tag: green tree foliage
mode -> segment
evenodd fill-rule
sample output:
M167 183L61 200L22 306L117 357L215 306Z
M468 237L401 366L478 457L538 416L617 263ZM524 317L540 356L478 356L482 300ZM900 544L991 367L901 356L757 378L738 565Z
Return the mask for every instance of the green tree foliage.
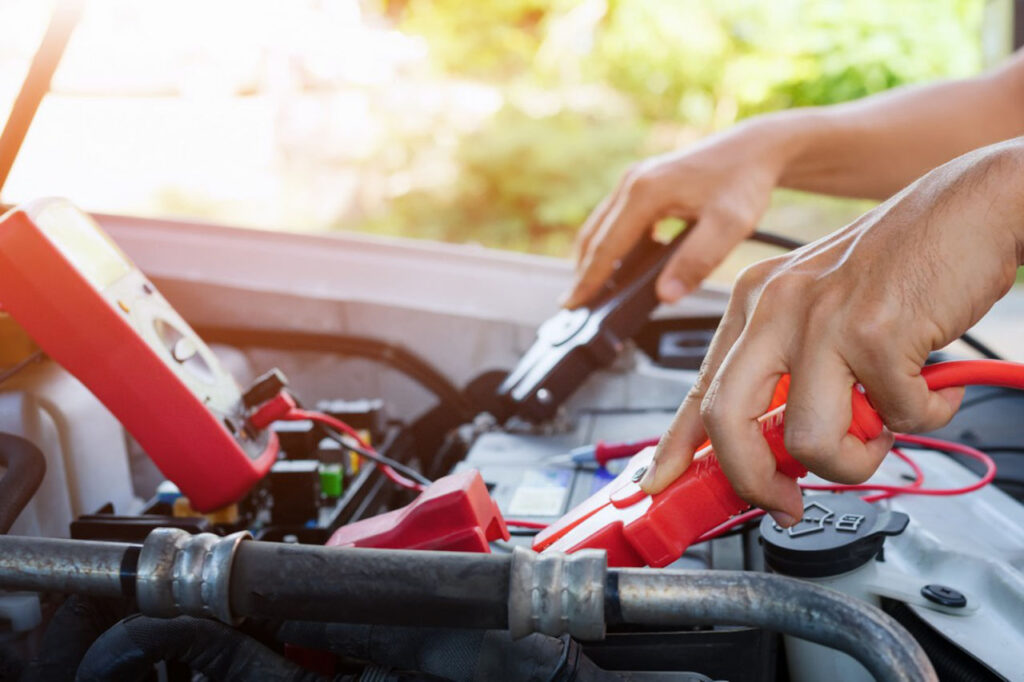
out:
M383 0L381 7L401 30L426 37L436 69L453 77L483 81L501 89L507 104L483 126L461 140L455 157L460 169L454 185L442 191L413 191L395 200L389 212L366 224L367 229L557 254L565 253L576 229L630 161L729 125L746 116L791 107L829 104L854 99L905 84L973 73L980 69L980 27L984 0L561 0L552 3L536 0ZM550 94L559 104L539 114L529 104L531 88Z

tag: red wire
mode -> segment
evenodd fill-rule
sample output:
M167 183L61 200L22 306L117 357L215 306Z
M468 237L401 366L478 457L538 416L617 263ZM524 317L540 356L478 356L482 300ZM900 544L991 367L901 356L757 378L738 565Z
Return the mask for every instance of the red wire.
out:
M955 496L975 491L991 483L996 473L996 465L988 455L974 448L961 444L928 437L903 434L897 434L896 442L937 450L962 454L973 458L985 464L986 470L980 479L970 485L958 488L942 489L930 489L919 487L923 484L924 476L922 470L908 455L895 447L892 452L909 464L915 473L915 481L906 485L895 486L871 483L855 485L831 484L800 484L803 489L836 491L867 490L879 490L878 494L863 496L864 501L873 502L903 494L911 494L931 496ZM736 527L761 516L766 512L760 509L753 509L734 517L701 536L696 542L702 542L715 538Z
M376 450L366 442L364 438L352 427L344 422L327 414L299 409L293 409L285 416L285 420L310 420L323 424L352 438L364 449L376 454ZM388 465L370 460L372 464L378 468L384 476L401 487L420 492L426 489L425 486L404 476Z
M543 530L548 527L549 524L545 523L519 519L505 519L506 525L531 529Z
M880 491L875 494L862 497L865 501L872 502L902 494L912 494L936 496L953 496L968 493L988 485L995 478L996 466L992 459L983 452L965 445L926 437L900 434L896 438L897 442L966 455L984 463L987 469L978 481L968 486L951 489L927 489L921 487L924 477L922 470L910 457L896 448L891 451L905 461L915 473L915 480L910 484L896 486L870 483L854 485L832 484L800 484L803 489L823 491ZM922 368L922 374L931 390L964 385L993 385L1024 389L1024 365L993 360L970 360L940 363ZM298 409L294 409L284 418L292 420L311 420L322 423L355 439L360 446L372 452L377 453L351 426L326 414ZM736 516L700 537L697 542L709 540L764 514L763 510L753 509ZM410 490L423 491L425 486L402 475L386 464L373 462L389 480ZM534 529L545 529L548 524L518 519L505 519L508 525Z
M874 502L904 494L913 494L931 496L955 496L975 491L991 483L996 473L996 465L988 455L969 446L923 436L900 434L895 437L897 442L941 451L954 452L971 457L985 464L986 470L978 481L960 488L938 489L923 488L924 474L919 465L907 454L898 448L893 448L891 452L908 464L915 476L914 481L906 485L866 484L800 484L803 489L834 492L857 491L880 491L875 494L862 497L866 502ZM715 538L737 527L765 515L765 510L751 509L732 518L701 536L695 542L704 542ZM514 519L505 519L508 525L541 530L548 526L544 523Z

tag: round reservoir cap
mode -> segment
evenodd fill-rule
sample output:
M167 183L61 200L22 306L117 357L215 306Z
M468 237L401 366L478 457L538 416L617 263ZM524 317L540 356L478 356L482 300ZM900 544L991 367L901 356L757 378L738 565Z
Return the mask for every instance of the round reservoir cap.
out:
M888 511L863 501L855 493L806 496L802 521L787 529L779 526L766 514L759 527L766 563L777 573L796 577L815 578L832 576L852 571L874 558L882 548L885 537L902 533L909 521L909 516L900 512Z

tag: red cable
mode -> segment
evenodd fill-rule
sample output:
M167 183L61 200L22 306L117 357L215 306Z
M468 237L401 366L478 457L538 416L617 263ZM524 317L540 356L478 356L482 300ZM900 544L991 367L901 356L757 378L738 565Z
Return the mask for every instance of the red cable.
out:
M505 520L506 525L531 529L543 530L548 527L549 524L545 523L519 519L506 519Z
M309 420L323 424L352 438L364 449L377 455L377 452L354 428L342 421L327 414L295 408L291 410L284 418L288 420ZM401 487L421 492L427 488L425 486L404 476L388 465L370 460L372 464L378 468L384 476Z
M899 486L872 484L845 485L841 484L801 484L804 489L839 492L875 490L877 494L864 496L865 501L872 502L902 494L945 496L961 495L984 487L994 479L996 470L993 460L984 453L968 446L926 437L899 434L897 442L966 455L983 462L987 468L980 480L969 486L952 489L922 489L923 473L913 460L895 447L892 452L909 464L916 476L914 483ZM1024 365L994 360L969 360L935 364L922 368L922 374L931 390L968 385L990 385L1024 389ZM377 453L353 428L329 415L294 408L285 418L293 420L309 420L322 423L351 437L370 452ZM736 516L702 536L698 541L706 541L764 514L763 510L753 509ZM389 480L403 487L418 491L425 491L425 486L402 475L386 464L373 462ZM505 519L508 525L534 529L544 529L549 524L517 519ZM610 450L617 446L599 445Z

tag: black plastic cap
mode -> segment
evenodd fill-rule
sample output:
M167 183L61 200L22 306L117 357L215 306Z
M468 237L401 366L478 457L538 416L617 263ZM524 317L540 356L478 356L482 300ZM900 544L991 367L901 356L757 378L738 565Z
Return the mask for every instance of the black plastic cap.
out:
M248 408L254 408L273 398L288 385L288 380L279 369L275 368L257 378L242 396L243 404Z
M854 570L876 557L883 547L885 537L902 533L909 522L909 517L903 513L884 510L862 500L856 494L835 494L805 497L804 518L793 527L786 529L779 527L770 516L766 516L759 527L766 563L777 573L796 577L817 578L837 575Z

